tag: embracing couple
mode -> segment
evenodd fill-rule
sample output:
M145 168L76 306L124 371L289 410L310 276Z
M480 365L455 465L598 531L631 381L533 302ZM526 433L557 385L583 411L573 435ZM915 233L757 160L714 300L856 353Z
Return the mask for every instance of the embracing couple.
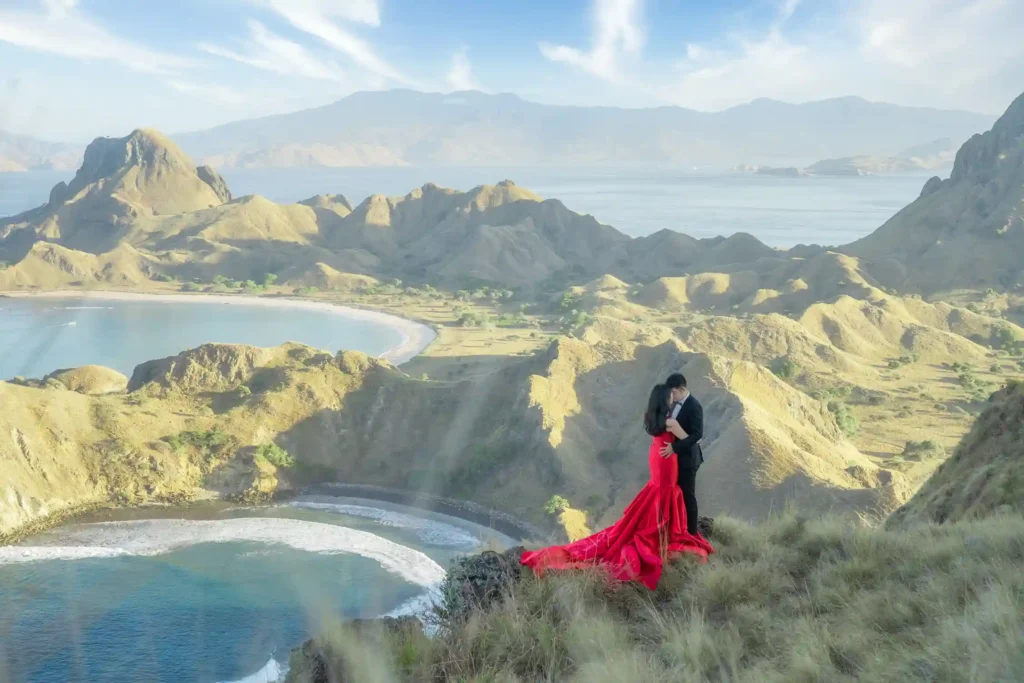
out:
M703 412L698 400L689 393L684 375L677 373L652 389L644 419L644 428L652 437L648 455L650 479L615 524L591 536L563 546L555 546L524 553L521 561L539 575L549 569L565 569L599 565L607 569L615 579L639 581L652 590L656 587L666 560L673 555L688 552L705 559L713 552L712 545L697 532L696 472L703 460L700 442L703 435Z

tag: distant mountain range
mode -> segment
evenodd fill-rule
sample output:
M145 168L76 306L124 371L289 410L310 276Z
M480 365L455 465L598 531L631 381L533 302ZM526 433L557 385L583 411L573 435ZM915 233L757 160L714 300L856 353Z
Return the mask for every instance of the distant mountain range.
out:
M395 90L357 93L326 106L287 114L226 124L206 131L174 135L175 141L194 159L219 167L309 167L407 165L570 165L650 162L721 165L788 162L803 165L817 160L860 155L887 156L927 141L948 138L957 146L977 131L989 128L996 117L968 112L905 107L848 97L794 105L763 98L713 114L669 106L643 109L555 106L528 102L514 95L467 92L448 94Z
M944 147L954 149L976 131L989 128L996 117L968 112L905 107L848 97L794 105L763 98L713 114L675 107L637 108L552 106L530 102L510 94L486 94L475 91L447 94L392 90L357 93L322 107L281 115L234 122L203 131L172 135L185 152L201 163L221 168L283 168L424 165L562 165L664 163L724 166L739 164L802 166L820 159L838 160L844 170L869 165L931 140L947 141ZM0 171L74 170L81 160L83 146L47 142L0 131Z
M35 170L73 170L77 168L81 160L83 148L65 144L43 141L28 136L18 135L0 131L0 172L17 172Z
M509 181L460 192L428 184L402 197L371 196L355 207L340 195L320 196L292 205L279 205L257 196L233 198L224 180L209 166L198 166L170 138L142 129L122 139L99 138L88 147L81 167L72 182L56 184L46 205L0 222L0 260L13 265L0 275L0 285L53 287L79 281L138 282L154 276L207 279L217 274L244 281L274 271L284 283L343 274L431 281L452 286L477 281L518 287L555 278L574 280L608 274L634 281L697 272L729 273L734 299L748 301L752 310L780 310L882 285L912 291L1015 285L1021 281L1024 168L1024 95L983 135L975 135L960 148L949 180L929 179L920 197L867 238L837 250L852 260L818 247L797 247L787 252L774 250L744 233L701 241L666 230L634 240L589 216L577 215L555 199L544 200Z

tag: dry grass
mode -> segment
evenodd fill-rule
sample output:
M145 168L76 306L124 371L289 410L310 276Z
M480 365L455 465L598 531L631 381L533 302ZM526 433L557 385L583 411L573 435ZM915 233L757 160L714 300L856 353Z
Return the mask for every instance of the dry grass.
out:
M999 517L977 522L894 531L856 528L834 520L811 520L789 514L757 526L727 519L716 520L715 541L718 552L707 566L679 560L665 575L655 594L636 586L612 587L596 573L577 573L538 580L528 576L499 605L457 624L443 624L434 639L418 635L390 636L373 648L397 664L387 669L367 667L363 658L336 657L331 664L360 672L359 681L585 681L590 682L655 681L777 682L900 681L1024 681L1024 517ZM356 652L349 632L344 645L323 643L327 653Z

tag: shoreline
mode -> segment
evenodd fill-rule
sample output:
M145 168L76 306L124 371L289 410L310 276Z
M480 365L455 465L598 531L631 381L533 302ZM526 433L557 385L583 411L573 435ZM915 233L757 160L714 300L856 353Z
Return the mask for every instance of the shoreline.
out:
M380 324L398 332L402 341L396 346L376 356L398 366L407 362L421 353L435 341L437 334L433 329L422 323L390 313L347 305L301 298L294 298L286 295L267 297L240 295L127 292L112 290L57 290L33 292L15 290L0 292L0 298L33 299L113 301L147 301L161 303L199 303L209 305L236 305L257 307L298 309L321 312L346 318Z
M485 528L489 528L517 542L536 541L549 538L550 534L531 524L502 511L491 509L476 503L405 490L371 485L327 482L275 494L269 502L252 505L242 504L224 497L198 498L176 501L149 501L122 506L114 501L92 501L60 510L0 536L0 547L15 545L29 537L72 524L87 524L121 520L104 519L109 515L118 516L140 513L139 520L156 519L210 519L208 513L195 517L186 516L188 512L199 510L205 505L219 511L240 507L251 509L268 509L307 497L337 498L396 505L428 513L440 514Z

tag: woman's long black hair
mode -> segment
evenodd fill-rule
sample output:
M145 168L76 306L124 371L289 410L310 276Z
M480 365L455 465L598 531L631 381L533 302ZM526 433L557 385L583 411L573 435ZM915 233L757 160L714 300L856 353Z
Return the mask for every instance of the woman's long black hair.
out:
M658 384L653 387L649 399L647 409L644 415L644 427L646 432L655 437L665 432L665 423L670 411L669 401L671 394L671 389L665 384Z

